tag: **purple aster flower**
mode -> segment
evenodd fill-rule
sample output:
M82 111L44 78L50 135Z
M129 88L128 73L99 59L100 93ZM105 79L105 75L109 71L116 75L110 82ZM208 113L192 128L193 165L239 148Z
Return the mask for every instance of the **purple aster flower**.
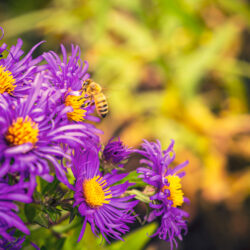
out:
M47 68L49 72L49 76L53 85L60 89L66 89L66 90L70 89L74 91L78 91L81 90L84 80L90 77L88 73L87 74L88 65L87 61L84 61L85 65L83 67L83 63L81 59L81 52L79 46L71 45L72 53L68 58L65 47L62 44L61 47L63 57L61 61L60 57L53 51L47 52L43 54L43 58L48 62Z
M137 169L137 172L142 174L138 177L143 178L143 181L152 186L155 190L155 194L150 197L151 202L149 205L153 210L150 215L150 220L151 220L161 215L161 225L153 236L158 235L159 238L170 242L172 250L174 242L177 247L176 237L177 238L182 241L182 233L187 234L187 222L182 218L190 216L184 211L179 208L184 202L188 202L188 198L184 197L180 180L186 173L180 170L188 164L188 160L175 167L170 167L170 163L174 161L175 155L173 149L174 141L172 140L167 150L162 151L160 142L154 143L150 143L146 139L142 145L142 150L137 150L138 153L146 158L141 160L141 164L144 164L148 167L141 167Z
M133 222L135 218L132 214L132 209L139 201L130 201L134 196L122 196L127 189L131 184L127 182L116 185L114 184L124 178L128 174L117 174L117 170L113 170L111 173L104 175L99 169L98 149L92 147L91 149L83 151L77 151L74 160L74 165L72 168L76 180L75 187L75 196L74 194L75 201L74 206L79 205L78 209L81 216L84 216L83 226L78 240L79 242L84 234L86 223L89 222L92 230L95 235L101 233L105 239L109 242L108 238L112 238L122 240L121 235L129 231L129 227L125 224Z
M94 130L83 124L68 124L62 119L67 112L71 110L71 107L66 107L58 110L56 109L52 112L47 112L46 106L47 104L47 97L40 93L40 89L44 79L42 74L38 74L34 82L32 90L27 98L23 99L19 99L13 103L11 98L0 96L0 162L2 163L0 167L0 177L10 173L20 173L20 178L25 179L29 174L31 187L28 193L32 193L36 183L35 176L40 176L48 181L52 181L53 177L49 175L50 171L50 165L54 165L54 170L58 179L65 184L69 185L67 178L65 174L66 169L58 161L64 158L70 161L71 159L70 155L65 153L65 150L62 145L73 148L79 146L85 147L90 142L94 144L99 141L99 137L94 134Z
M22 58L21 57L25 53L21 49L23 41L19 38L16 46L11 46L10 50L7 50L7 45L4 43L0 48L0 55L4 51L8 51L8 54L6 58L0 57L0 94L7 93L12 96L17 97L22 97L27 94L30 87L30 83L34 78L36 73L43 69L43 66L37 66L38 63L42 61L42 57L40 56L35 59L32 58L32 54L37 47L45 41L42 41L34 46L27 54L27 55ZM1 29L2 33L3 31L2 27Z
M62 56L63 56L62 61L56 53L52 51L44 53L43 57L47 62L46 69L47 67L47 76L46 76L49 80L50 84L55 90L60 91L61 95L57 100L56 105L60 105L63 104L62 107L69 106L73 108L73 110L67 114L69 120L77 122L84 121L85 119L95 121L99 121L99 119L90 115L93 111L93 107L86 105L85 94L82 89L83 84L86 79L89 78L89 74L87 73L88 65L87 61L84 61L84 66L81 57L81 52L79 46L71 46L72 51L70 56L68 56L65 47L61 44Z
M120 139L119 137L117 141L111 141L115 138L111 138L108 143L105 147L103 151L103 158L106 162L110 162L110 163L115 165L127 159L133 151L130 148L126 147ZM123 164L122 164L117 165L122 168Z
M16 238L18 239L13 238L12 241L6 240L8 239L3 238L1 239L0 237L0 249L11 250L17 250L22 249L22 245L25 240L25 237L24 236L22 237ZM15 231L14 230L9 234L13 235Z
M28 229L22 221L17 215L18 214L14 213L18 211L18 207L13 202L13 201L17 201L27 203L31 202L31 198L27 195L25 190L26 188L26 184L22 182L20 182L17 184L10 186L5 179L1 178L0 179L0 235L6 240L4 241L13 242L14 238L10 232L10 235L7 231L7 230L12 228L16 228L23 232L24 233L29 234L29 230ZM1 240L0 243L1 245Z

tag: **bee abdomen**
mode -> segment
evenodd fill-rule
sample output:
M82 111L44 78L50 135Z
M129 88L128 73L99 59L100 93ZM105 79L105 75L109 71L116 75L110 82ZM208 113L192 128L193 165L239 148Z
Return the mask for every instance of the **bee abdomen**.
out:
M98 93L100 94L95 95L95 101L96 109L99 115L104 118L104 116L105 118L108 112L108 106L106 98L104 94L102 93Z

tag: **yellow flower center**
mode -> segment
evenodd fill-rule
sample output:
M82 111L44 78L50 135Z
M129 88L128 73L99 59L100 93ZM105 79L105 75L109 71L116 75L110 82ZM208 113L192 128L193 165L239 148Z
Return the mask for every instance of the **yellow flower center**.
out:
M16 86L15 84L15 80L11 72L7 70L5 70L5 67L0 66L0 94L4 94L2 93L6 92L10 94L13 92Z
M167 181L168 179L169 185L170 186L165 186L162 188L162 192L163 191L167 189L170 191L170 195L168 198L168 199L173 201L173 207L181 206L182 205L184 201L183 198L184 194L182 190L182 186L180 182L181 180L178 176L174 175L171 175L166 177Z
M103 204L107 204L111 201L110 200L106 200L112 198L112 194L110 192L109 188L104 189L103 187L106 185L106 181L101 179L103 179L103 178L99 176L95 176L94 178L85 180L83 183L83 192L85 200L88 205L93 208L102 206Z
M37 123L33 122L27 115L24 120L24 117L20 117L10 125L7 132L5 136L6 140L12 145L21 145L25 143L30 143L34 144L38 141L38 137L39 131Z
M73 110L72 112L68 112L67 115L69 120L78 121L83 121L85 116L86 110L82 109L83 105L84 107L84 102L87 100L82 96L67 95L67 96L65 100L65 104L66 106L70 106L74 109Z

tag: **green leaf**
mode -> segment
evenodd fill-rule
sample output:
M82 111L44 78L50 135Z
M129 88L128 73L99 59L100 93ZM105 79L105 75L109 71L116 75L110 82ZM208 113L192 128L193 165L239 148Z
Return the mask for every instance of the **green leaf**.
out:
M24 209L25 215L26 217L29 222L33 222L33 220L36 215L36 205L34 204L25 204Z
M72 245L74 249L75 250L92 250L105 249L103 245L100 244L100 238L96 237L91 230L89 223L88 225L87 223L86 228L83 236L81 240L78 243L77 241L82 228L82 225L83 221L81 217L74 221L76 221L79 223L81 223L77 225L79 226L69 233L64 244L63 249L64 250L72 249Z
M78 213L78 208L77 207L73 207L75 208L71 209L70 214L70 218L69 222L70 224Z
M118 241L108 246L107 247L108 250L125 250L129 249L138 250L142 249L150 238L149 237L156 229L157 228L157 224L155 223L151 223L153 224L150 224L141 228L141 229L136 230L124 237L124 241Z
M162 9L165 12L161 13L166 15L164 16L170 16L172 20L176 18L180 21L181 21L183 26L185 26L190 30L196 33L196 34L200 34L202 30L203 27L201 22L197 16L193 15L192 14L183 3L183 1L177 0L172 0L164 1L166 0L162 0L160 1Z
M147 185L141 178L138 178L139 174L135 171L131 171L127 176L117 183L119 184L126 183L124 182L129 181L131 183L136 183L131 187L135 188L133 187L143 187Z
M63 210L71 211L72 209L72 205L70 204L64 203L66 204L61 203L60 205Z
M43 227L48 228L49 222L46 216L43 212L41 212L35 216L34 221L36 223Z
M66 238L61 238L57 240L55 245L52 247L55 249L62 249L65 242Z
M46 184L42 189L42 193L43 195L48 194L54 194L54 192L56 189L59 183L59 181L55 178L53 182L51 183L46 183ZM41 183L43 183L42 181Z
M55 221L60 217L61 211L55 208L51 207L47 207L45 210L45 211L53 222L57 222Z
M69 224L68 220L65 220L61 223L57 225L54 225L53 227L53 231L60 234L69 232L71 230L79 226L80 225L82 225L82 219L78 217L79 218L76 218L73 222Z
M39 202L43 200L44 197L43 196L41 193L35 190L33 194L33 196L35 201L39 201Z
M45 9L43 10L29 12L7 20L2 23L3 28L4 27L8 27L8 38L15 36L17 36L25 32L32 31L37 28L37 24L43 20L45 20L50 17L54 13L54 9Z
M132 195L136 195L135 198L136 199L141 201L145 203L150 203L150 199L149 196L148 196L144 194L140 191L135 189L131 189L133 190L126 191L126 193Z

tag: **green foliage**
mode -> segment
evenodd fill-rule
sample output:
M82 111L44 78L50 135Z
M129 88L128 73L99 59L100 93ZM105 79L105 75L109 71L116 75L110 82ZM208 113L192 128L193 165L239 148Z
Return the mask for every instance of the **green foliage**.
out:
M131 171L127 176L118 182L117 183L121 184L127 182L125 181L130 181L128 182L135 184L129 188L142 187L146 186L145 182L143 182L141 178L137 177L141 174L139 174L135 171Z
M124 236L124 241L118 241L112 244L108 247L107 246L107 250L124 250L129 249L138 250L142 249L144 245L148 242L150 238L148 236L153 234L157 227L157 225L156 223L152 223L152 224L147 225L142 228L136 230L132 232L125 237Z
M25 215L27 219L29 222L33 222L36 215L37 206L34 204L25 204L24 209Z

